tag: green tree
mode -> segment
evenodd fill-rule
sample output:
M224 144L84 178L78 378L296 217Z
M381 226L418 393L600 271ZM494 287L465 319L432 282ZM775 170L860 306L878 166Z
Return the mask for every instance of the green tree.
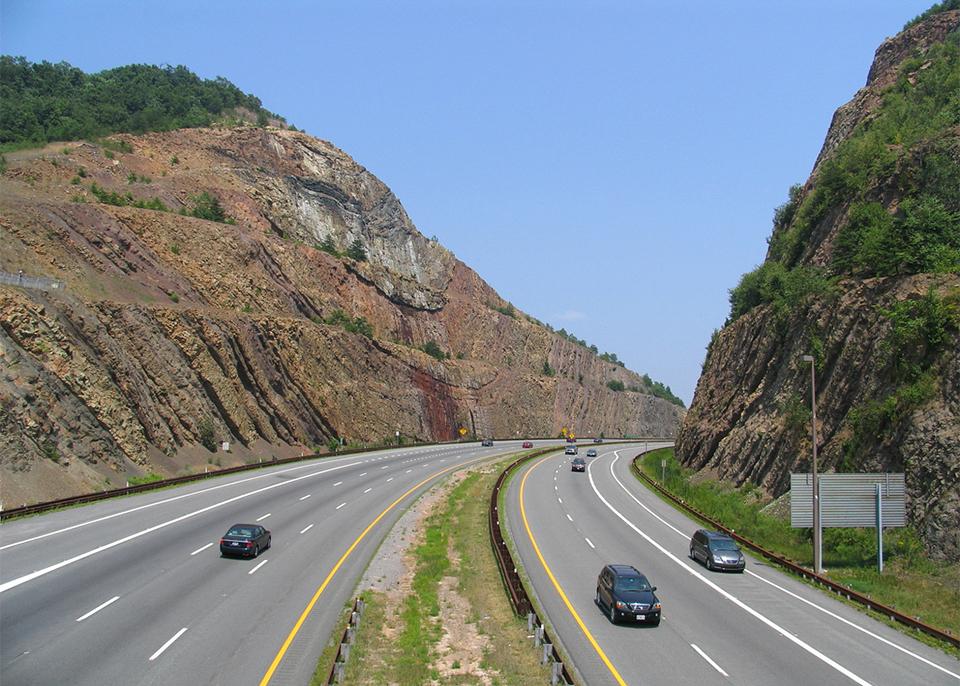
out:
M351 243L346 252L346 256L357 261L367 261L367 253L360 238L357 238Z

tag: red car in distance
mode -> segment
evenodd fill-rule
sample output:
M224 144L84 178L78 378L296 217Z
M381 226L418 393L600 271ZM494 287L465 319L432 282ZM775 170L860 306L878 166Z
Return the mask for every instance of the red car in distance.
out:
M526 449L533 448L533 443L530 441L524 441L521 448Z

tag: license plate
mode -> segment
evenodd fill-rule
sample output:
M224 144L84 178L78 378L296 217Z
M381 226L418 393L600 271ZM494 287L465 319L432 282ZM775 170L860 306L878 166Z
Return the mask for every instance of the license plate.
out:
M636 620L641 621L645 620L645 615L641 614L637 614L636 616Z
M230 545L234 547L236 547L240 546L240 543L238 542L231 542Z

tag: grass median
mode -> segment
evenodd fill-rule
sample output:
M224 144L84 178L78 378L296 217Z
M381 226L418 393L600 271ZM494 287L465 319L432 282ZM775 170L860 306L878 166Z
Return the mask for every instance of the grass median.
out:
M826 576L901 612L956 635L960 632L960 565L935 561L926 556L916 533L910 527L884 531L884 573L876 570L876 532L872 529L824 529L823 558ZM693 478L693 472L682 467L676 459L672 447L648 453L638 464L647 476L660 481L662 473L661 460L666 460L664 486L693 507L757 544L812 569L812 534L810 529L791 528L788 508L770 507L772 501L757 487L749 482L738 488L728 483ZM960 652L923 634L909 632L956 655Z
M344 684L367 686L381 686L389 683L399 686L485 684L492 686L522 686L549 682L549 671L541 667L527 637L526 622L514 616L504 590L489 541L487 515L490 493L501 470L513 457L498 464L486 466L465 476L447 491L427 512L416 529L413 546L406 557L413 574L397 593L363 591L367 606L346 670ZM331 666L320 664L318 674Z

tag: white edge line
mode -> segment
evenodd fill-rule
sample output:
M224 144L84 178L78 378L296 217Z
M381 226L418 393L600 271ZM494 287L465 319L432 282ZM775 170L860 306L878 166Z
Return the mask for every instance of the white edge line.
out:
M768 584L794 598L865 634L955 678L960 680L960 674L953 672L930 660L843 617L838 615L819 604L803 597L748 569L746 573ZM687 535L669 523L647 506L638 500L620 480L614 473L614 478L621 487L635 502L668 527L686 539Z
M299 532L301 535L313 528L314 524L311 523L306 527Z
M185 627L180 630L157 650L151 657L150 655L149 661L152 661L159 657L163 652L189 629Z
M678 557L669 551L640 529L608 502L599 491L592 477L592 462L587 471L591 486L597 496L604 504L612 512L628 526L663 554L693 576L724 597L732 602L752 616L815 657L861 686L872 686L870 683L812 646L797 637L704 576L698 571L687 565ZM611 462L611 475L613 465L616 460ZM615 453L618 460L620 454Z
M103 609L110 605L119 599L119 596L114 596L114 597L86 613L80 617L76 619L76 622L81 622Z
M729 675L713 660L701 649L695 644L690 643L691 647L705 660L717 671L724 676L729 678Z
M311 468L317 466L314 462L307 464L267 473L214 486L158 501L90 520L35 536L0 546L0 551L58 534L132 513L194 496L260 479L267 478L279 474ZM328 471L345 467L354 466L360 462L356 462L351 464L335 467Z
M210 542L190 553L191 556L194 556L205 550L213 545L213 542Z
M248 575L252 575L253 574L262 567L270 560L266 559L265 559L255 566L255 567L248 571Z
M289 485L301 480L309 478L336 470L347 468L354 465L346 464L297 477L293 479L273 484L241 494L185 514L116 540L44 568L0 584L0 593L4 592L54 571L99 553L166 527L231 503L272 489Z

